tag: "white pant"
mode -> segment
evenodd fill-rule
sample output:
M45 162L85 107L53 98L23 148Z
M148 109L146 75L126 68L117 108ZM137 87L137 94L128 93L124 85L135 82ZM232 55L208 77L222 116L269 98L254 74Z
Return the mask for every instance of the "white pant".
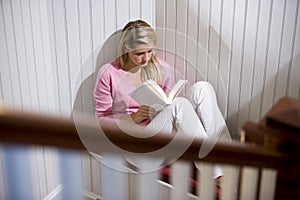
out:
M147 127L149 130L156 131L160 131L157 129L161 129L161 132L170 133L175 130L176 132L180 132L187 135L202 138L217 138L222 135L230 138L229 132L225 123L225 121L220 110L218 106L215 92L211 84L207 82L202 81L194 84L190 89L187 94L186 98L182 97L178 97L173 103L158 114L151 122Z

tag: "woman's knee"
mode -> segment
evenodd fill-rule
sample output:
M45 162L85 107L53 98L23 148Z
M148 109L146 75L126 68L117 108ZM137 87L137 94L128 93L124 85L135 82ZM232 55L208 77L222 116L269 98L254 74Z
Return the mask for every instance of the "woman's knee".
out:
M191 86L191 90L200 91L204 91L202 90L208 89L214 91L214 88L213 87L209 82L205 81L199 81L195 83Z
M188 97L190 101L196 101L194 100L200 101L198 100L209 96L215 96L215 91L213 87L209 82L203 81L199 81L195 83L194 83L191 87L188 93L187 92L187 97Z

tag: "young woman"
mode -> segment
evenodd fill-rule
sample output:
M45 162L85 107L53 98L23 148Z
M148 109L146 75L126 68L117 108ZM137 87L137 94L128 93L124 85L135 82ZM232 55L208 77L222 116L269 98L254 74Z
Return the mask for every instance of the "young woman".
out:
M175 84L174 71L168 64L161 59L157 57L156 52L157 37L155 32L150 25L140 19L126 24L122 31L118 49L118 58L100 68L94 92L94 97L96 105L95 112L96 116L100 122L106 120L111 120L118 126L129 134L133 134L138 137L149 137L149 134L155 134L159 132L166 134L178 133L193 137L208 138L230 137L229 133L222 115L218 107L215 93L213 87L207 82L197 82L191 86L185 97L177 97L173 103L162 110L158 112L150 106L140 105L132 99L128 94L132 91L146 80L152 79L166 92ZM215 178L223 175L221 170L215 169Z
M157 112L149 106L137 104L128 94L146 80L151 79L157 82L166 93L174 84L174 72L167 63L158 58L155 51L157 41L156 34L149 24L141 20L138 20L130 22L123 28L118 49L118 58L110 63L106 64L99 70L98 77L94 93L96 105L96 115L99 120L107 118L112 119L121 126L120 122L125 121L134 126L131 131L137 130L137 132L141 130L160 131L165 133L180 132L187 135L204 138L218 137L222 131L228 132L225 122L218 107L215 93L213 87L207 82L198 82L191 86L191 87L185 98L179 96L172 104L161 111Z

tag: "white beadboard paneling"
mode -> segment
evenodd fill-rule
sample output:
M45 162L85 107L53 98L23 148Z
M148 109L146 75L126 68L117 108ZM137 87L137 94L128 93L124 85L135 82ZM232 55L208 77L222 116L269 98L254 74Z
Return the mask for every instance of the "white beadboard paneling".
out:
M26 54L24 31L23 20L21 2L19 1L11 1L11 4L14 27L14 33L16 48L16 57L19 70L20 90L22 100L21 104L23 109L30 109L31 107L30 89L29 82L28 66Z
M27 96L29 96L31 100L31 108L36 111L40 111L40 99L39 97L40 95L38 91L38 82L36 66L36 62L34 48L34 42L32 24L32 18L31 9L30 5L29 0L23 0L25 1L21 1L22 15L23 21L24 27L23 25L24 31L24 41L26 50L25 51L27 66L28 73L28 77L22 77L22 79L27 78L28 78L29 84L28 86L30 90Z
M93 46L95 50L99 45L103 43L105 39L105 37L104 32L105 34L104 28L105 18L103 17L104 9L104 0L92 0L91 3L92 21L93 33ZM119 16L118 13L117 16Z
M31 68L35 68L37 76L37 80L39 99L39 107L41 111L45 113L49 111L49 107L48 106L52 104L53 99L52 99L51 95L48 95L48 91L52 91L47 86L47 82L50 81L52 85L52 80L47 78L50 76L49 78L51 78L52 71L47 75L48 70L47 67L51 67L49 69L53 68L52 67L51 65L47 65L44 52L47 47L43 41L43 31L42 24L43 24L45 19L43 18L44 14L40 9L40 5L42 5L42 2L36 1L29 1L31 16L33 44L34 54L30 56L34 56L35 61L35 65L34 66L30 66Z
M166 2L164 1L157 1L155 5L156 14L155 17L155 25L158 43L157 46L157 55L164 59L166 59L166 54L165 50L166 48L166 44L165 40L166 34L165 27L166 29L166 24L164 19L166 18L165 13L168 10L164 9L166 8ZM170 63L172 67L172 65L175 62L171 63Z
M218 102L221 112L222 110L223 115L226 119L227 116L228 98L228 89L230 69L231 57L232 35L233 24L234 14L234 0L231 0L223 2L222 12L221 33L220 37L221 42L220 47L220 62L219 71L220 75L218 79L218 82L217 89L220 95L221 99L218 98Z
M38 89L43 91L42 96L40 101L42 101L40 104L44 107L48 107L48 113L56 114L59 113L60 107L59 109L58 91L58 87L57 82L55 78L56 71L55 64L56 63L53 54L54 54L53 49L53 44L54 40L53 31L51 31L52 15L50 15L51 11L50 1L46 0L39 0L39 16L32 16L33 18L40 17L40 26L42 38L41 44L43 48L42 49L44 62L43 67L44 76L38 76L39 83L38 84L41 89ZM34 29L33 32L37 32ZM43 81L40 85L40 83L43 79ZM35 66L42 67L37 65ZM35 56L39 56L38 54ZM47 100L46 102L45 97ZM40 92L39 93L41 96Z
M17 107L18 108L22 108L22 101L21 86L19 68L19 63L17 53L16 44L15 31L15 27L13 19L12 7L10 1L1 1L2 12L3 18L4 21L3 26L5 33L7 57L8 62L6 66L9 67L9 72L8 76L10 76L11 82L12 84L11 91L13 98L13 106Z
M8 46L6 32L5 23L4 18L3 7L3 3L4 2L0 1L0 43L3 45L0 45L0 64L2 67L0 68L1 78L1 91L3 92L2 97L3 97L3 101L6 101L5 105L11 104L8 106L12 106L14 102L14 96L12 91L13 89L13 82L11 78L11 71L9 63L8 50Z
M188 5L187 1L182 0L178 0L176 6L176 29L175 54L175 69L177 73L175 74L179 76L174 78L182 78L181 76L185 77L186 75L186 62L185 62L187 46L186 48L186 37L185 37L187 30L187 13Z
M187 36L186 40L187 46L187 54L186 58L187 64L187 68L186 75L187 79L191 81L190 83L194 83L197 76L196 74L197 64L197 52L198 44L197 46L198 26L198 20L197 22L198 16L198 1L196 0L191 0L189 1L188 1L187 22Z
M229 90L228 97L229 95L228 116L228 127L233 137L237 137L239 131L237 122L238 122L237 116L238 110L239 95L240 87L240 77L243 54L242 55L244 44L244 31L245 27L246 9L246 0L236 1L235 5L235 9L233 33L232 53L230 75Z
M93 39L91 12L91 6L89 2L90 1L80 1L79 4L79 13L80 17L79 18L80 36L81 58L82 62L80 74L82 78L82 79L85 83L82 87L81 93L82 97L82 111L84 111L91 114L94 114L94 109L93 102L92 93L94 86L94 82L93 84L92 79L85 79L95 70L94 66L95 66L94 60L93 49Z
M208 62L208 66L207 79L210 82L217 92L217 87L219 68L219 55L220 37L221 19L222 11L221 7L222 5L220 0L214 0L216 1L211 1L211 5L210 16L211 14L210 21L209 38L208 53L210 58Z
M201 77L197 77L197 80L207 80L207 76L208 56L209 35L210 19L210 11L211 6L210 1L200 1L199 4L199 11L198 18L199 16L198 28L199 26L198 35L198 43L200 46L199 50L198 48L197 65L198 69L201 74Z
M104 9L103 18L105 19L104 23L104 27L103 27L105 31L105 38L107 38L117 30L116 23L116 2L113 0L111 1L104 1Z
M254 121L258 121L261 116L260 110L263 88L264 77L266 61L268 41L269 34L270 24L269 25L270 20L272 1L270 0L260 1L259 16L258 23L256 51L254 57L255 61L253 72L253 77L251 90L251 94L252 98L250 103L249 114L249 119Z
M288 95L299 99L300 97L300 78L299 80L300 74L300 69L299 65L300 61L300 45L296 45L299 44L300 44L300 14L299 9L300 11L300 4L298 0L297 2L298 6L295 7L299 8L297 10L297 17L295 25L295 35L293 51L293 55L291 63L290 76L289 81L288 79L289 86L288 91Z
M158 22L165 21L165 24L162 24L162 27L165 27L166 30L164 35L159 42L163 43L163 46L162 46L165 51L165 60L169 63L170 67L174 67L175 63L175 54L176 46L175 48L176 34L176 1L170 0L166 0L164 4L161 1L157 3L165 5L165 8L169 8L164 10L160 17L162 17L166 20L158 20Z
M241 72L240 89L238 119L238 127L242 127L245 122L248 118L249 106L249 99L251 99L251 90L248 89L251 88L252 82L253 73L254 57L256 49L257 30L258 18L258 12L259 4L258 0L251 0L253 1L248 1L247 10L245 33L245 40L243 52L244 56L243 57Z
M144 0L140 0L140 9L141 15L140 13L140 18L146 21L152 26L154 27L156 25L152 22L154 22L154 1Z
M128 12L130 8L129 4L129 0L123 0L125 1L117 2L116 5L116 20L117 26L116 26L118 30L123 28L128 22L130 19L129 12Z
M52 8L53 22L53 31L54 37L56 66L57 70L56 78L58 85L60 108L60 114L64 115L66 116L70 114L71 110L71 92L69 63L68 58L69 54L68 47L68 42L66 24L66 19L65 6L64 1L52 1L51 4Z
M68 60L70 69L70 81L72 92L74 91L74 87L77 77L78 79L80 69L81 61L82 60L81 55L81 46L80 42L81 40L80 36L81 34L79 18L80 18L79 13L79 8L78 1L69 0L65 0L65 8L67 23L66 22L67 34L67 40L68 38L67 45L69 54L68 55ZM72 98L73 100L75 94L72 93Z
M288 73L290 69L290 63L292 59L293 47L295 45L294 41L295 37L295 29L294 25L296 20L297 15L297 6L295 6L295 1L286 1L284 13L283 30L280 51L278 68L278 72L277 72L275 81L274 102L275 103L281 98L287 94L288 74Z
M272 12L270 28L269 43L268 49L267 60L265 71L264 84L263 91L263 95L261 111L262 115L263 115L270 109L273 104L273 99L275 87L275 81L276 75L278 71L279 59L281 49L281 45L283 29L283 22L284 12L286 1L272 1Z
M139 0L129 0L129 13L130 19L134 19L132 20L139 19L141 16L141 1Z

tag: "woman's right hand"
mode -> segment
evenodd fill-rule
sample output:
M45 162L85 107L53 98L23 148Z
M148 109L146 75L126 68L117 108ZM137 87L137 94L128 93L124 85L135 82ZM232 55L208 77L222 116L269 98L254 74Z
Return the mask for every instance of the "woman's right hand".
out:
M141 106L140 106L138 110L137 111L137 112L130 114L130 116L135 123L139 123L147 119L155 117L158 113L155 109L149 106L143 105Z

